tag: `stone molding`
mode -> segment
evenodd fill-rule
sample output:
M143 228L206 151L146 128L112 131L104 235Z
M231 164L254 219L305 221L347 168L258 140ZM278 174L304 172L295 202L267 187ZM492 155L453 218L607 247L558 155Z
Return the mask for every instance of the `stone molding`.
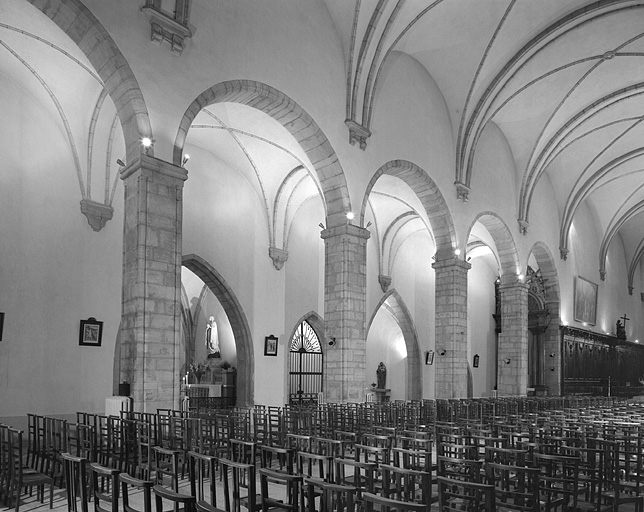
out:
M161 11L151 6L146 5L140 9L149 19L151 27L151 40L160 44L164 41L168 42L173 53L179 55L182 53L185 47L185 40L190 38L192 34L191 30L186 26L176 21Z
M281 270L284 264L288 259L288 250L280 249L276 247L269 247L269 256L272 260L274 266L277 271Z
M340 236L347 236L360 238L365 240L365 243L370 237L370 231L364 228L359 227L352 224L346 224L330 228L325 228L321 233L321 238L324 240L335 237Z
M380 285L383 292L384 293L386 293L392 281L392 277L387 275L380 274L378 277L378 281Z
M358 144L361 150L365 151L367 144L367 139L370 137L371 133L367 128L359 124L351 119L346 119L345 124L349 130L349 142L352 146Z
M125 180L134 174L138 172L144 175L147 173L154 173L155 176L161 175L173 179L177 179L183 181L187 180L188 174L186 169L173 164L145 154L141 154L139 158L122 169L120 176L122 180Z

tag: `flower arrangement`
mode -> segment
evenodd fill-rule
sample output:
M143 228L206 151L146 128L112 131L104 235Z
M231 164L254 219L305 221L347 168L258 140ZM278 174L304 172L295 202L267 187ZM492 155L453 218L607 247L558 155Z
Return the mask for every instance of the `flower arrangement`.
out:
M209 363L204 363L198 362L200 363L191 362L188 368L189 373L193 375L196 379L198 384L205 373L211 370Z
M223 370L227 370L227 369L231 368L231 364L228 361L224 360L220 365L220 366Z

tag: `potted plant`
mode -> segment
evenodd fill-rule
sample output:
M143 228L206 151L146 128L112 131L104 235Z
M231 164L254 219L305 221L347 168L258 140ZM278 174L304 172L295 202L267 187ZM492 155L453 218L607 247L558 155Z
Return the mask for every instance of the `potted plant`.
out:
M235 382L235 370L230 363L226 360L221 362L220 366L222 373L222 385L227 386L234 386Z

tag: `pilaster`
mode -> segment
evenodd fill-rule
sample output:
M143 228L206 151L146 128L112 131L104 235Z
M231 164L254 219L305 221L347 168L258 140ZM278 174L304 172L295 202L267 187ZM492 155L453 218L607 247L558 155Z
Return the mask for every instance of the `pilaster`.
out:
M467 351L467 272L471 267L470 263L454 258L434 262L432 266L435 271L435 293L436 297L435 340L436 355L435 360L435 388L436 398L467 398L467 372L468 368Z
M499 288L501 298L502 318L502 331L499 335L498 342L498 364L497 387L500 396L509 395L527 395L528 359L528 291L529 287L526 283L518 282L512 283L502 283Z
M182 229L182 193L187 174L185 169L144 154L121 171L125 191L122 311L121 331L120 380L129 382L136 411L154 411L158 408L175 408L178 404L179 355L180 321L181 239Z
M368 230L349 224L323 230L321 236L325 243L325 321L327 338L336 337L336 344L328 349L325 354L324 387L325 399L331 402L364 401L366 382L365 367L366 349L366 244L370 234Z

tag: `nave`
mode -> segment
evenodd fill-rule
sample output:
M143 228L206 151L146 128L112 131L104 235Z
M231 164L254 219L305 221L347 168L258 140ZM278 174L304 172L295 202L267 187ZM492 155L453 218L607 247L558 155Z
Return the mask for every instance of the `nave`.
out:
M640 511L644 505L644 478L640 470L644 462L644 406L611 397L519 398L425 401L420 402L329 404L306 408L256 406L251 409L233 409L189 414L171 410L159 410L156 414L123 412L119 417L78 412L76 423L30 414L26 433L4 425L0 428L2 501L14 510L47 510L49 486L54 489L53 510L88 510L87 500L98 493L106 510L125 510L122 488L127 490L128 505L139 511L153 510L160 495L162 509L169 510L168 498L180 499L187 510L213 511L208 506L224 510L260 510L263 506L299 512L318 510L352 511L380 509L388 504L397 510L531 510L583 511L587 510ZM12 457L21 457L25 479L42 473L47 493L23 492L16 504ZM18 432L22 438L23 453L14 445ZM75 478L84 485L69 485ZM111 494L116 485L121 496Z

